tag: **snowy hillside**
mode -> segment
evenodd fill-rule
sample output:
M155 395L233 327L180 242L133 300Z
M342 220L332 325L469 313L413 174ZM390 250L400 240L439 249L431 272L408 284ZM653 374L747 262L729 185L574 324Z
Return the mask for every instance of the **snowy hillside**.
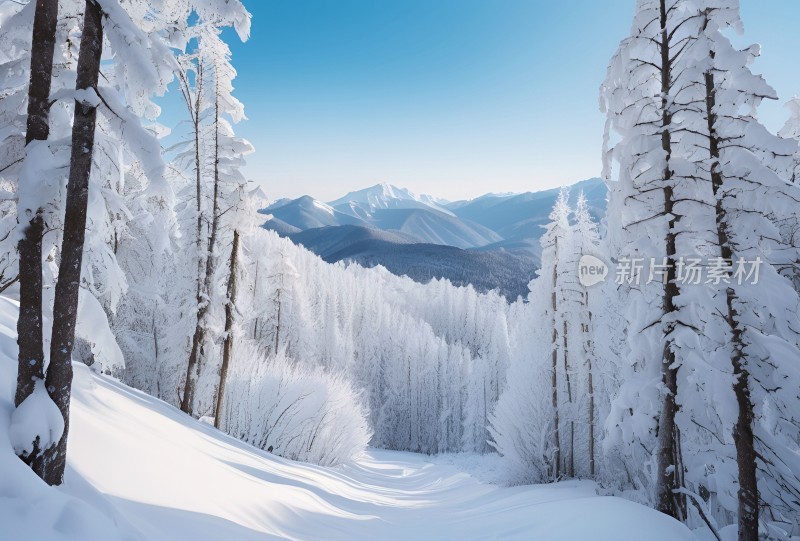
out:
M528 294L528 284L535 275L536 268L529 259L503 250L466 250L455 247L416 242L413 237L397 232L345 225L345 226L311 229L300 232L276 232L307 248L328 262L346 261L354 262L366 267L382 266L397 276L407 276L418 282L424 283L432 279L446 279L459 286L470 284L480 292L496 289L510 301Z
M436 211L429 211L417 209L384 209L375 212L372 222L381 229L401 232L419 239L423 242L463 248L476 248L498 241L501 237L489 229L477 223L459 219L447 214Z
M548 217L559 194L559 188L541 191L516 194L487 195L468 202L459 202L448 207L460 218L480 224L492 230L504 240L497 245L510 244L516 241L529 240L538 241L544 231L544 227L549 221ZM602 218L605 213L607 192L606 183L597 177L579 182L569 187L570 200L573 204L580 192L584 194L595 219Z
M461 464L481 470L481 479L490 475L491 459L438 458L434 464L423 456L400 452L370 451L352 465L331 469L287 461L245 445L149 396L76 364L69 460L65 484L59 488L47 487L16 457L8 442L8 427L16 365L15 337L16 303L0 297L0 476L3 480L0 507L3 540L90 541L260 540L275 539L309 540L516 539L639 541L643 531L651 541L688 541L694 538L683 525L651 509L613 497L597 497L593 483L579 481L521 488L502 488L480 482L457 466Z
M369 206L369 210L356 204L335 207L308 196L304 196L297 199L274 204L261 212L272 216L265 226L281 234L332 226L355 225L402 233L419 242L469 248L479 247L501 240L500 236L482 225L455 217L450 211L421 205L406 207L399 201L394 201L400 206ZM381 205L390 205L388 201L382 200Z
M417 239L399 232L389 231L384 231L369 227L363 227L350 225L310 229L287 235L277 231L279 235L288 237L296 244L301 245L312 251L324 259L330 262L348 258L354 254L353 245L359 243L369 243L378 242L387 243L393 246L418 243Z
M271 215L282 222L300 230L323 227L349 224L366 225L362 219L338 211L325 203L308 196L304 196L294 200L282 200L266 208L263 212Z

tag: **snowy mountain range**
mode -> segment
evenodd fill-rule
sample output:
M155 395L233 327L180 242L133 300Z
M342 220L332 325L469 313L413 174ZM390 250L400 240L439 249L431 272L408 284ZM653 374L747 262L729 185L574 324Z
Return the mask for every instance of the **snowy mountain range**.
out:
M498 289L510 299L524 293L539 264L539 240L559 190L555 189L517 194L489 194L470 200L451 202L428 195L417 195L406 189L384 183L347 194L333 201L324 202L309 196L279 200L261 211L271 217L263 226L304 246L329 262L345 260L368 266L383 265L393 273L424 282L434 278L446 278L460 285L471 284L479 290ZM602 180L594 178L577 183L569 188L573 199L583 192L596 219L605 214L607 189Z

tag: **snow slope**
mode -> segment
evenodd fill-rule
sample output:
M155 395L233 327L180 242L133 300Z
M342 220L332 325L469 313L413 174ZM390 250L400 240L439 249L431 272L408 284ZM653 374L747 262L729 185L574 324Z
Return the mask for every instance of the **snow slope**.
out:
M298 233L280 234L315 253L327 262L350 261L365 267L382 266L397 276L407 276L420 283L426 283L432 279L447 279L455 285L465 286L470 283L479 293L495 289L510 300L527 295L529 282L534 278L536 267L527 259L503 250L488 251L466 250L450 246L420 243L413 238L398 232L346 225L306 230Z
M504 488L478 481L455 465L464 462L397 452L371 451L355 464L331 470L284 460L245 445L151 397L76 365L68 466L65 487L48 489L13 454L7 436L15 374L15 302L0 297L0 519L3 540L129 540L174 541L291 539L296 540L502 540L593 541L690 541L693 535L680 524L652 510L618 498L596 496L593 483L571 482L548 486Z
M551 189L537 192L528 192L512 196L504 195L495 196L487 195L466 203L458 203L449 207L459 218L483 225L499 235L506 241L515 241L533 239L538 241L544 231L544 227L549 221L549 214L561 189ZM579 193L583 192L595 219L600 221L605 214L607 193L605 182L601 179L595 178L579 182L569 187L571 204L574 205Z
M452 246L464 249L479 247L502 240L500 236L482 225L448 215L437 211L417 209L380 209L374 212L372 223L381 229L396 231L415 237L426 243Z
M272 219L301 230L316 228L349 224L360 225L367 225L362 219L337 211L327 204L308 196L303 196L297 199L286 202L282 200L266 208L262 212L272 215Z

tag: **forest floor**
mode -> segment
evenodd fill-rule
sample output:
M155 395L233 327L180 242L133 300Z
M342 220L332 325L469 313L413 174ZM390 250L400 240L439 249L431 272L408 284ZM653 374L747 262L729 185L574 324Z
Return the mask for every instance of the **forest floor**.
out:
M434 457L371 449L355 464L331 469L285 460L239 442L153 398L76 364L66 485L56 490L45 486L14 455L7 437L16 369L15 302L0 297L0 522L3 540L54 540L243 541L272 539L321 540L425 540L678 541L695 539L686 527L652 510L619 498L598 496L591 482L568 482L544 486L503 487L488 483L497 459L458 455Z

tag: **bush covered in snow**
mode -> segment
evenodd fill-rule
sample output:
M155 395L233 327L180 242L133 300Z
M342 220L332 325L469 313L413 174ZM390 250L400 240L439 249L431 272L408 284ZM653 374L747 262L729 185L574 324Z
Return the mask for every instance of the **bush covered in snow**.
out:
M371 437L366 409L358 395L344 378L332 374L319 367L294 362L283 353L267 356L252 342L244 341L237 349L227 384L226 401L222 426L225 431L237 438L286 458L330 466L348 462L354 459L365 449Z

